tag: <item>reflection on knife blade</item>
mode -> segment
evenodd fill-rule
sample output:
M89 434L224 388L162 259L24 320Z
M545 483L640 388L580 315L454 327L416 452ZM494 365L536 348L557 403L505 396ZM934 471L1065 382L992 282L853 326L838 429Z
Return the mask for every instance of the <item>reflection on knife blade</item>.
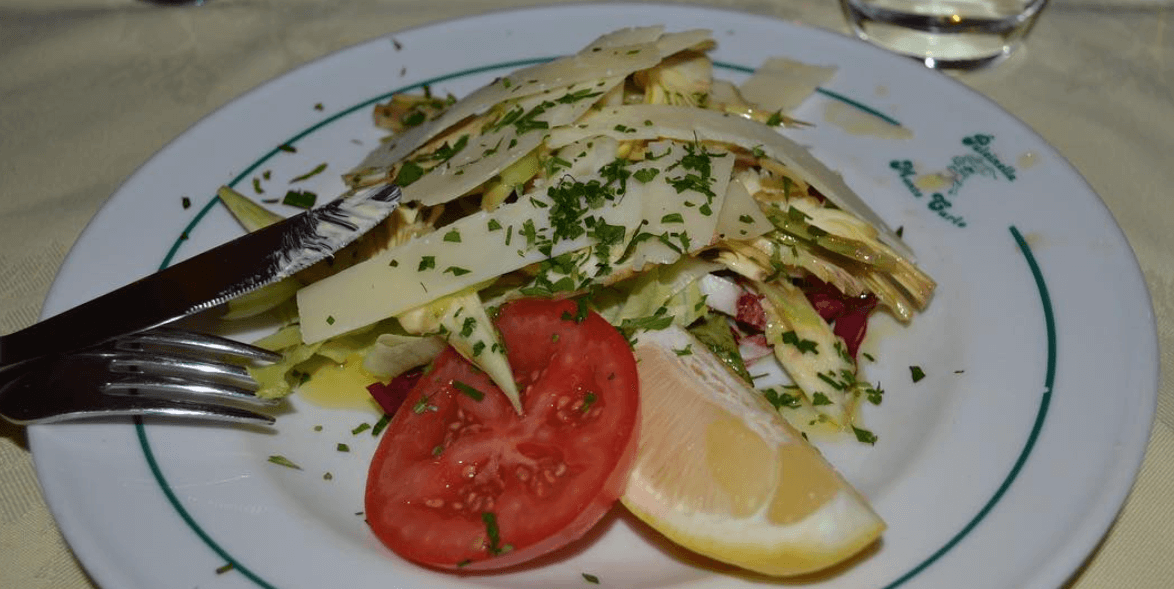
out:
M46 355L66 352L94 345L112 337L151 328L219 305L231 299L288 277L332 255L381 223L400 203L400 190L394 186L383 186L343 198L250 233L12 334L0 337L0 370Z

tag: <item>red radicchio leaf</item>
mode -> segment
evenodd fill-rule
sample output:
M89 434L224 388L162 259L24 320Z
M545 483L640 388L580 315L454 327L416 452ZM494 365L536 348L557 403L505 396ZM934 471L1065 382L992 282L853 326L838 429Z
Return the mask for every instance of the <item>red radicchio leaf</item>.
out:
M830 283L825 283L814 277L807 278L809 288L805 289L805 293L814 307L826 321L833 324L833 332L845 341L848 353L854 360L866 335L868 318L877 304L877 298L872 294L856 297L847 296Z
M388 384L377 382L370 385L366 388L387 415L394 415L406 399L408 394L415 386L423 374L423 366L403 373L393 378Z
M808 299L816 310L824 320L829 322L842 315L847 310L847 306L843 300L843 296L838 293L831 293L824 290L807 293Z
M762 296L749 293L742 293L737 300L737 311L736 320L759 330L765 330L766 326L766 316L765 311L761 304Z
M860 346L866 336L868 319L872 310L876 305L876 298L869 294L862 303L851 311L835 318L833 332L844 340L849 355L855 360Z

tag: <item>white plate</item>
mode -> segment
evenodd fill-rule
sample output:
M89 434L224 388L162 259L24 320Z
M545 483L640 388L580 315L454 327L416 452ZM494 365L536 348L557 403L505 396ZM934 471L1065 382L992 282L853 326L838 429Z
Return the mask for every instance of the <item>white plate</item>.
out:
M1056 588L1075 570L1103 535L1130 488L1144 450L1154 409L1157 371L1155 329L1147 292L1132 252L1101 201L1061 156L1017 120L949 78L845 37L758 16L681 6L579 5L501 13L432 25L363 44L308 65L261 87L213 114L169 145L133 176L94 218L67 259L44 307L49 315L240 233L212 196L222 182L252 193L252 180L271 170L266 196L284 195L287 180L325 161L332 166L303 187L328 195L342 188L336 175L360 158L381 136L370 124L369 106L393 92L428 85L460 96L520 65L574 51L603 32L635 24L665 24L669 30L705 27L716 32L718 76L737 79L773 54L840 67L835 77L797 112L816 127L791 133L846 177L905 238L941 286L929 310L908 328L882 324L872 332L867 377L886 388L886 400L863 417L880 439L874 448L855 443L829 444L824 449L890 524L880 546L835 575L808 581L815 586L853 588ZM46 499L71 546L95 581L108 588L209 587L583 587L588 572L610 587L734 587L767 582L694 563L617 510L592 536L544 567L497 575L451 576L408 565L385 550L369 533L360 515L365 469L376 438L349 430L375 416L357 411L328 411L298 402L272 432L148 421L32 427L29 436ZM826 118L852 104L895 120L914 134L911 139L887 139ZM266 462L269 455L284 454L304 467L299 471ZM958 182L949 186L926 179L951 169ZM908 367L917 365L929 376L913 384ZM296 155L275 149L282 143L296 146Z

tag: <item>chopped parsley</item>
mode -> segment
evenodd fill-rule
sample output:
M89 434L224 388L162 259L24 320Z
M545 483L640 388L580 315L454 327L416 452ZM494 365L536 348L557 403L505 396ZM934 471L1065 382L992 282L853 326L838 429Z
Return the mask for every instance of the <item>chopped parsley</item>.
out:
M552 156L543 160L542 164L544 172L547 177L552 177L560 169L566 169L571 167L571 162L556 156Z
M817 343L813 341L799 338L796 332L792 330L782 334L782 342L795 347L803 354L809 353L818 354Z
M878 382L878 385L874 387L869 385L862 390L869 402L875 405L880 405L883 399L884 390L880 387Z
M481 401L484 397L484 393L481 391L463 382L454 380L452 383L454 387L462 393L476 401Z
M659 173L659 169L655 168L644 168L635 172L632 177L643 184L651 181L656 178Z
M593 92L588 88L584 88L567 94L557 99L557 102L563 104L569 104L580 101L585 99L592 98L602 95L602 92Z
M642 331L657 331L666 329L672 325L675 317L667 312L666 307L660 307L652 315L634 318L625 318L617 329L631 342L636 333Z
M605 201L614 200L615 194L613 190L597 180L586 182L574 181L567 177L548 190L548 196L552 200L549 216L552 232L550 240L555 243L561 240L572 240L584 235L587 230L584 217L589 210L599 208ZM531 233L527 233L528 241ZM528 231L532 233L532 227Z
M926 375L920 366L910 366L911 377L913 382L916 383L922 380Z
M431 395L422 395L420 399L412 406L412 411L417 414L422 414L426 411L439 411L438 407L429 403Z
M607 181L607 186L617 185L617 190L619 194L625 194L627 186L627 180L633 173L627 169L630 160L622 158L618 158L603 166L599 171L600 175ZM599 205L593 205L594 209Z
M592 392L587 392L584 397L583 402L581 409L582 413L587 413L591 407L598 399L597 395Z
M800 397L785 391L781 392L773 388L769 388L762 391L767 400L777 409L788 408L799 408L802 404Z
M301 467L284 456L280 455L272 455L268 457L268 462L289 468L298 470L302 470Z
M426 171L418 164L411 161L405 161L395 177L394 183L401 187L405 187L413 183L423 176Z
M493 133L512 125L515 129L517 134L521 135L531 131L550 128L548 122L536 119L548 109L556 104L547 100L526 111L519 104L505 113L500 119L483 129L483 134Z
M374 426L371 431L371 436L376 437L386 429L390 422L392 416L385 413L377 422Z
M576 311L573 315L567 311L563 313L560 318L563 320L572 321L579 324L587 318L589 309L585 299L580 298L575 300L576 304Z
M878 437L873 433L871 431L853 426L853 430L858 441L871 445L875 445L878 439Z
M282 201L283 204L300 208L309 209L313 207L316 202L317 194L309 191L298 191L290 190L285 195Z
M310 171L294 178L290 180L290 183L294 183L304 181L321 173L327 169L327 163L321 163Z
M462 324L462 327L460 333L461 337L467 338L473 333L476 328L477 324L477 320L472 317L466 317Z
M597 576L587 573L582 573L582 576L586 582L594 584L598 584L601 582Z
M441 162L447 162L457 155L467 146L469 138L468 134L464 134L459 137L457 141L451 145L446 142L429 155L427 158Z
M497 523L495 514L491 512L482 512L482 520L486 527L486 533L488 544L487 549L490 554L496 556L512 550L512 546L507 544L503 545L501 541L500 531Z

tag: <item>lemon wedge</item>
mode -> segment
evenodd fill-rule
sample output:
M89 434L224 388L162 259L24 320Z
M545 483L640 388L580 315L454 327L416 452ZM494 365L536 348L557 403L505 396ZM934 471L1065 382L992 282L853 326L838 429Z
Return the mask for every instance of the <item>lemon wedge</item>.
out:
M636 516L679 546L714 559L771 576L793 576L816 572L845 561L875 541L886 526L864 498L828 462L757 393L727 369L685 330L676 327L641 334L634 350L640 366L642 420L637 458L621 501Z

